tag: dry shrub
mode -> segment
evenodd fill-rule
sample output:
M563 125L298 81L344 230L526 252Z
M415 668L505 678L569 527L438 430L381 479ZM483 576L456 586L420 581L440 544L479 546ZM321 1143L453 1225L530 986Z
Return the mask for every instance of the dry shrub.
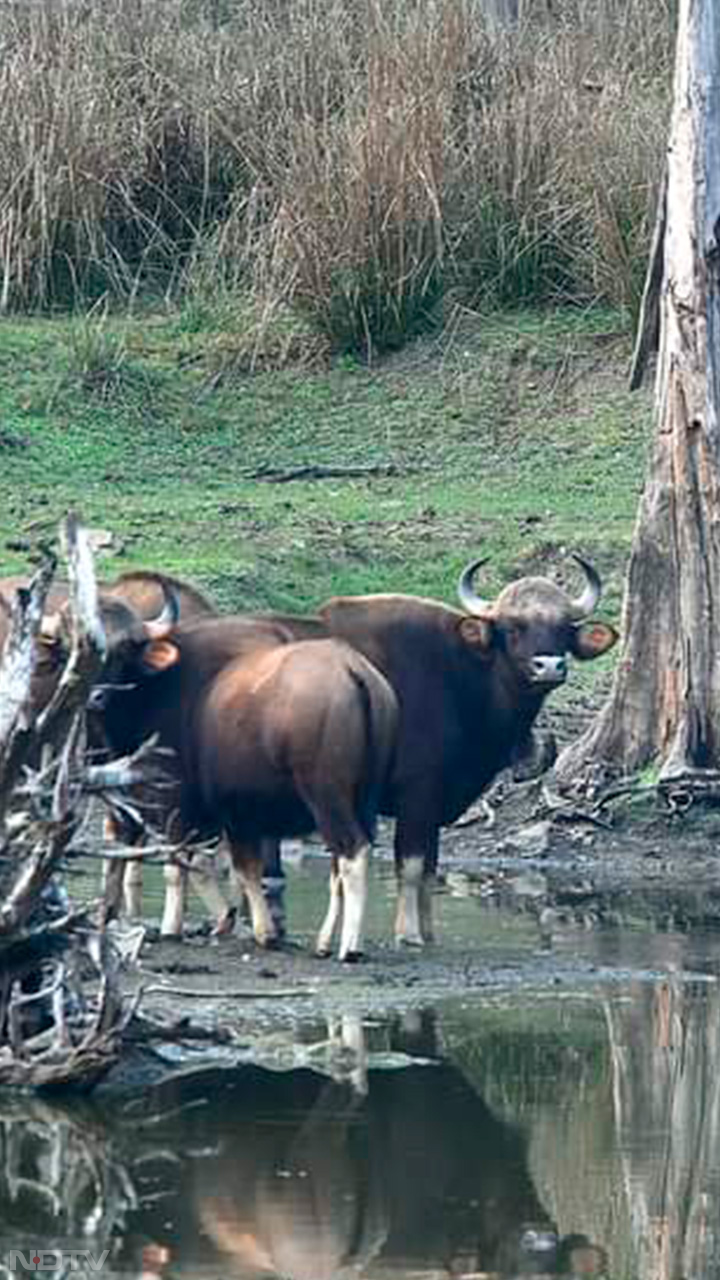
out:
M502 42L490 70L485 49L475 51L475 69L459 93L455 108L458 121L445 203L445 233L453 254L454 278L467 302L491 301L506 305L522 302L604 300L635 307L641 291L665 134L669 81L661 67L653 63L654 73L630 53L639 46L627 36L625 63L604 22L599 34L568 20L568 3L550 28L529 26ZM669 23L664 30L669 53ZM638 11L640 0L625 9ZM648 56L657 56L654 43Z
M3 58L0 67L0 125L4 142L0 154L0 260L1 266L0 307L5 310L87 299L104 292L124 293L177 269L178 250L184 252L222 205L222 147L211 147L205 120L189 111L176 84L193 80L193 66L204 62L202 44L180 29L171 8L130 0L115 0L111 16L99 6L87 8L65 1L4 11L0 19Z
M671 76L673 5L658 0L518 0L521 22L510 32L486 23L480 0L208 0L36 0L0 11L0 306L5 310L161 290L171 296L254 290L264 307L299 306L334 346L370 351L396 344L432 319L448 286L470 303L482 298L505 303L597 298L634 305L639 290L662 155Z
M457 105L458 127L445 208L446 232L452 251L455 278L468 302L487 300L503 304L542 300L568 286L567 232L577 215L576 201L559 201L556 180L560 118L564 108L563 96L557 94L557 83L548 76L537 51L527 60L515 41L498 51L504 74L495 66L490 84L475 76Z
M597 90L593 109L588 111L576 144L569 149L564 174L564 188L576 190L581 213L577 234L571 248L571 267L576 290L583 290L589 298L603 298L637 312L646 273L648 248L656 211L659 172L666 140L667 99L628 76L623 84L609 82Z
M300 118L289 133L290 149L285 171L276 173L277 209L265 236L265 257L260 264L273 288L302 306L338 347L371 350L395 346L430 320L441 290L443 247L441 202L445 145L446 99L444 29L440 23L431 31L393 29L373 10L365 75L342 111L313 126L311 119Z

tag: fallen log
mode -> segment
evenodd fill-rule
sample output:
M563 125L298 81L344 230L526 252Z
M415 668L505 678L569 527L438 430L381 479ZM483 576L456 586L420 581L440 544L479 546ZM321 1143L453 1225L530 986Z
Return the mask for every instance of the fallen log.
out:
M246 473L246 478L261 482L281 484L299 481L311 481L329 479L357 479L383 477L391 477L416 473L419 468L392 463L346 465L334 464L305 464L285 469L264 467Z

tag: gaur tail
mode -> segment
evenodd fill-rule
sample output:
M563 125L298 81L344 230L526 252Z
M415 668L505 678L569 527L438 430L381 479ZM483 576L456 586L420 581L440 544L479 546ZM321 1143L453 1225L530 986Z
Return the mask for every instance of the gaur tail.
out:
M369 843L375 840L378 814L391 761L388 743L393 742L394 736L389 725L385 723L387 715L385 705L373 696L363 675L355 671L351 671L352 678L359 693L365 725L365 746L366 754L363 784L361 793L358 797L357 816ZM378 719L382 725L382 734L378 735L376 728Z

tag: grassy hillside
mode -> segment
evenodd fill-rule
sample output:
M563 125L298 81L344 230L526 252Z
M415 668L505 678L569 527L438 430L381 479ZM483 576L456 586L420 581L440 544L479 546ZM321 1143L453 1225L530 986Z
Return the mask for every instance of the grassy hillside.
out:
M116 548L100 567L106 576L133 566L159 566L197 580L228 608L309 608L332 593L402 590L453 600L457 571L475 554L490 557L481 587L490 594L512 575L531 570L563 573L565 550L580 549L597 563L607 581L606 612L616 616L631 530L642 478L650 412L649 395L630 395L623 389L630 339L621 317L608 311L566 312L463 317L438 340L422 339L373 369L348 360L251 374L245 371L242 329L194 325L186 314L102 323L68 320L4 322L0 328L0 569L6 573L26 567L31 546L70 507L116 536ZM263 472L288 473L318 467L319 477L279 481ZM371 474L343 475L348 468Z

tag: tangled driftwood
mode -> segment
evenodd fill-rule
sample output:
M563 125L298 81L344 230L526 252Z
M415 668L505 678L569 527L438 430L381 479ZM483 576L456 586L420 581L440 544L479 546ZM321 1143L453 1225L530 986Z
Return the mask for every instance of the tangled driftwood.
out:
M68 568L69 596L66 612L67 658L48 705L34 705L38 631L55 567L54 557L48 555L26 591L19 592L13 604L10 630L0 665L0 1085L89 1088L104 1074L120 1053L122 1034L133 1013L133 1003L125 998L120 976L129 950L105 930L102 903L78 907L71 906L62 886L62 872L69 860L87 851L80 838L92 796L111 806L125 804L123 793L145 782L149 771L158 772L157 751L148 743L132 757L107 764L92 763L87 754L85 711L89 687L100 671L105 650L91 551L84 531L71 516L62 524L61 541ZM92 851L111 858L122 857L121 851L97 848ZM137 952L142 930L130 937L130 952Z

